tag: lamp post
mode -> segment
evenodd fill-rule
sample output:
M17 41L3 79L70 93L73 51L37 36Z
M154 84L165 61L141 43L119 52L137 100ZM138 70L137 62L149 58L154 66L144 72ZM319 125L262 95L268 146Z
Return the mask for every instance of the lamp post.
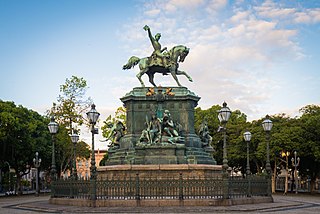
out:
M41 162L41 158L38 157L38 152L35 153L36 157L34 158L33 159L34 166L36 169L36 190L35 195L38 196L39 196L39 175L38 177L39 173L38 169L40 166Z
M300 159L301 158L297 157L297 151L294 152L294 158L293 156L291 160L292 162L292 167L293 165L295 169L294 170L295 189L296 189L295 192L297 195L298 191L298 178L297 167L298 167L300 163Z
M76 159L76 145L79 139L79 135L78 135L75 133L74 132L71 136L71 140L73 144L73 157L74 155L73 162L73 176L72 176L74 180L77 180L77 174Z
M251 173L250 171L249 156L249 144L252 136L250 132L248 131L247 130L244 134L244 139L247 145L247 163L246 170L246 174L248 177Z
M262 122L262 126L264 130L266 133L266 143L267 157L266 164L267 178L269 183L268 186L268 194L270 197L271 193L271 189L270 185L271 185L270 181L271 177L271 173L270 156L270 150L269 146L270 136L270 132L272 128L273 125L271 120L269 119L269 115L266 115L266 119Z
M286 168L285 182L284 191L284 195L286 195L288 191L288 171L289 173L288 166L288 158L290 154L291 153L287 151L287 152L282 151L281 154L282 157L286 157L286 162L285 160Z
M94 140L94 134L97 134L97 130L94 127L99 117L100 113L97 112L93 103L89 112L87 112L87 116L91 125L92 141L92 146L91 165L90 170L91 178L90 176L91 190L91 200L93 201L93 205L95 208L96 200L96 172L95 159Z
M248 183L248 191L247 196L250 197L251 197L251 181L250 176L251 172L250 171L249 154L249 144L252 136L250 132L248 131L246 131L243 136L246 143L247 151L247 161L246 172L246 176Z
M226 124L230 118L231 112L225 101L223 104L223 106L218 112L218 118L221 124L222 124L223 138L223 167L222 165L223 171L226 175L227 173L228 166L227 153L226 136Z
M54 135L57 133L58 129L58 125L55 121L53 115L51 118L51 121L48 125L49 132L52 134L52 158L51 175L51 180L56 180L56 173L55 156L55 140Z

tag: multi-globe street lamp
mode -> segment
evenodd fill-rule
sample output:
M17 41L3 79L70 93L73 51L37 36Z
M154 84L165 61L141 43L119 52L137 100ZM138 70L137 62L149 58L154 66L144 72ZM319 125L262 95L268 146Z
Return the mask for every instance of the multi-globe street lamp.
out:
M300 163L300 159L301 158L297 157L297 151L294 152L294 157L292 157L291 162L292 160L292 165L294 168L294 172L295 188L295 192L297 195L298 191L298 178L297 167L298 167Z
M288 158L290 154L290 152L288 151L284 152L286 151L282 151L281 154L281 156L286 158L286 160L284 161L286 165L285 170L286 170L285 177L285 182L284 191L284 195L286 195L288 191L288 171L289 173L288 166Z
M226 124L230 118L231 112L225 101L223 104L223 106L218 112L218 118L221 124L222 124L223 138L223 166L222 164L223 171L226 175L227 174L228 166L227 153L226 136Z
M272 128L273 125L271 120L269 119L269 115L266 115L266 119L262 122L262 126L263 128L266 133L266 147L267 157L266 164L267 178L269 183L268 186L268 195L271 195L271 184L270 179L271 181L271 173L270 156L270 150L269 146L270 140L270 132Z
M48 125L49 132L52 134L52 158L51 175L51 180L56 180L56 173L55 156L55 139L54 135L57 133L59 125L58 127L58 125L55 121L53 116L51 117L51 121Z
M35 195L38 196L39 196L39 173L38 169L40 166L41 162L41 158L37 157L39 156L38 152L35 153L36 157L34 158L33 159L34 166L36 169L36 190Z
M71 136L71 140L73 144L73 157L74 155L73 160L73 176L72 176L74 180L77 180L77 174L76 159L77 158L76 155L76 146L79 139L79 135L75 133L74 132Z
M249 155L249 144L251 140L252 135L251 134L249 131L246 131L243 136L244 136L244 139L246 143L247 151L247 160L246 169L246 173L247 177L251 174L250 170Z
M86 113L90 124L91 124L92 142L92 148L91 163L90 172L91 176L90 180L91 186L91 199L93 202L93 206L95 206L96 198L96 164L95 159L94 140L94 134L97 134L97 129L95 129L95 125L100 115L101 114L97 112L93 103L90 111Z

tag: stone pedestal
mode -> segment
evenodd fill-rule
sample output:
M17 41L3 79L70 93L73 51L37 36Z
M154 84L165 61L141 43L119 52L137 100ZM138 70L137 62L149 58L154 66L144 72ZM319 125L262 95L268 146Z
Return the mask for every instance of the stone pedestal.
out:
M194 110L200 97L196 96L193 92L184 87L178 87L154 88L154 94L150 93L150 88L144 87L137 87L123 97L121 99L127 111L126 119L127 133L121 140L120 145L121 148L130 148L134 147L142 132L145 128L146 116L150 117L151 114L156 112L158 117L162 117L164 110L169 110L173 121L178 122L182 127L182 131L183 135L193 141L192 143L194 146L201 147L200 143L198 139L194 139L195 135L194 124ZM170 93L165 92L169 89L171 89Z
M101 166L97 168L98 175L98 179L115 178L121 178L130 177L134 178L138 175L141 178L159 178L157 179L166 178L178 178L181 174L183 178L190 178L194 177L198 178L215 177L222 177L222 165L213 165L191 164L152 164L150 165L125 165L105 166Z
M135 153L136 157L135 160L135 164L186 164L187 162L185 154L185 146L180 144L176 144L172 145L150 145L139 147L138 145L135 149Z
M215 160L211 157L212 151L204 148L199 136L196 135L194 125L194 110L200 98L185 87L161 87L157 88L137 87L120 99L126 108L127 112L126 119L126 135L120 139L120 148L112 148L108 150L109 158L106 165L133 164L184 164L188 163L197 164L216 164ZM156 114L158 118L162 118L165 110L169 111L174 122L180 125L179 135L183 140L173 145L165 145L139 146L139 140L142 132L146 127L146 122L151 120L151 114Z

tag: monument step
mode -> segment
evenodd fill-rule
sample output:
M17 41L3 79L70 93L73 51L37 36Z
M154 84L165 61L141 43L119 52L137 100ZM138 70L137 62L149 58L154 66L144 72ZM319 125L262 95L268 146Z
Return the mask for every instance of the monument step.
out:
M188 151L190 152L186 152L186 156L201 156L210 157L210 155L208 153L204 152L200 152Z

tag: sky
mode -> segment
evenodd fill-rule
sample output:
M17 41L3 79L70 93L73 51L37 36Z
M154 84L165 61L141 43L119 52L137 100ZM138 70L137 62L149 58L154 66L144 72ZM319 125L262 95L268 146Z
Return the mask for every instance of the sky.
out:
M292 117L299 116L299 109L310 104L320 105L320 0L282 0L278 1L262 0L94 0L0 0L0 100L13 101L18 105L22 105L43 115L52 105L60 94L59 86L74 75L85 79L89 87L86 94L91 97L101 115L101 122L122 104L119 98L140 85L136 75L139 71L138 66L131 70L121 70L132 55L142 58L149 56L153 50L147 34L143 29L145 25L149 26L153 35L159 32L162 36L160 40L161 46L170 49L176 45L186 45L191 51L179 68L185 71L194 79L191 83L183 76L178 77L181 83L201 98L197 106L204 109L227 102L231 110L239 110L247 115L249 121L260 119L267 114L271 115L285 113ZM169 86L177 86L171 76L155 75L156 85ZM142 76L146 86L151 86L146 76ZM85 139L89 133L83 133Z

